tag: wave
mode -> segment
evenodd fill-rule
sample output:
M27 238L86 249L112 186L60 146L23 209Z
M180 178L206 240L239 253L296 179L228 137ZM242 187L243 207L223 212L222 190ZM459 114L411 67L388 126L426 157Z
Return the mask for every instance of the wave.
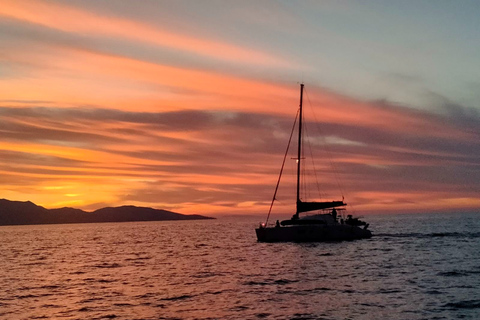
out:
M103 315L100 317L96 319L112 319L117 318L117 315L113 314L106 314L108 315Z
M161 299L159 300L168 301L175 301L189 299L195 297L195 295L190 295L186 294L184 295L183 295L171 297Z
M255 281L249 281L242 283L245 285L283 285L298 282L299 280L280 279L278 279L276 280Z
M97 298L90 298L84 299L79 302L81 304L90 303L98 301L103 300L103 297L99 297Z
M135 306L135 305L128 303L114 303L113 305L117 307L131 307Z
M316 255L318 256L324 256L322 257L330 256L334 256L334 254L329 252L320 254Z
M214 277L220 276L223 274L212 272L200 272L191 276L193 278L198 278L198 279Z
M319 319L318 316L308 313L297 313L292 316L294 317L291 317L291 320L302 320Z
M42 294L35 294L17 295L13 297L16 299L23 299L40 298L54 295L50 293L44 293Z
M460 309L475 309L480 308L480 300L464 300L466 301L461 301L452 303L448 303L444 305L444 307L455 310Z
M456 238L480 238L480 232L467 232L463 233L457 232L438 232L436 233L389 233L375 234L375 237L398 238L441 238L445 237Z
M467 276L471 274L480 274L480 271L476 270L454 270L452 271L441 272L437 275L448 277L456 277Z
M125 261L131 261L144 260L148 260L153 258L149 256L144 256L146 257L140 257L130 258L126 258Z
M121 265L117 263L105 263L107 262L99 264L92 266L95 268L116 268L121 267Z
M272 314L268 313L257 313L256 316L258 318L266 318L270 316Z
M40 286L39 289L43 289L52 290L61 288L61 286L57 285L43 285L45 286Z

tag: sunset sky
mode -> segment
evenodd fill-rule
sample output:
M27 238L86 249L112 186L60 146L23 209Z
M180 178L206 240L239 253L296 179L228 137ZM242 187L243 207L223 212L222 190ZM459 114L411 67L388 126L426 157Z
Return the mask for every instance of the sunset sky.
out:
M0 198L32 202L50 208L69 206L88 210L128 204L166 209L187 214L262 214L267 212L299 101L299 83L305 83L305 106L311 149L305 148L305 163L314 158L322 200L344 198L358 213L480 210L480 1L446 1L226 1L0 0ZM288 157L277 212L291 212L294 199L294 155Z

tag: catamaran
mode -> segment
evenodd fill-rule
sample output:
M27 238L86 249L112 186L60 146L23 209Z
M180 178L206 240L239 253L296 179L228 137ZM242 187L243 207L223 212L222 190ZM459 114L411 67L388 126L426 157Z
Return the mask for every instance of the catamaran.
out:
M266 222L261 224L256 230L257 240L263 242L312 242L352 240L370 238L372 234L368 227L367 223L349 215L345 218L339 216L338 211L343 212L347 204L342 200L322 202L314 202L302 201L300 196L302 153L302 136L303 98L304 84L300 84L300 103L297 115L298 119L298 144L297 157L296 210L291 219L279 222L278 219L274 226L268 226L268 220L275 200L288 151L288 146L283 162L274 195L271 203ZM316 214L300 216L300 213L310 212L317 211ZM288 145L289 147L294 130L292 129Z

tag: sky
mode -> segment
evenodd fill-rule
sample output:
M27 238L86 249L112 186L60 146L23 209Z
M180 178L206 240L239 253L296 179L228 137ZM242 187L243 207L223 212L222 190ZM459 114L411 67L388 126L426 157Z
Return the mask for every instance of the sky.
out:
M480 211L480 1L407 0L403 1L228 1L22 0L0 0L0 198L32 202L50 208L69 206L91 211L106 206L134 205L161 208L188 214L265 214L268 210L299 102L299 83L305 83L304 106L309 142L303 157L316 169L316 194L302 194L303 200L335 200L343 196L350 207L360 214L393 212ZM294 212L295 160L287 156L286 169L277 199L276 212Z

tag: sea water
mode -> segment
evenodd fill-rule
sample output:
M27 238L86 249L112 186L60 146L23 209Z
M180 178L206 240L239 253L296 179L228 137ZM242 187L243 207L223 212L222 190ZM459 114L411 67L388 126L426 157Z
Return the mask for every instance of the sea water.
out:
M254 230L261 218L254 217L193 221L18 226L0 226L0 318L7 319L480 319L480 214L366 215L374 235L372 239L334 243L257 243Z

